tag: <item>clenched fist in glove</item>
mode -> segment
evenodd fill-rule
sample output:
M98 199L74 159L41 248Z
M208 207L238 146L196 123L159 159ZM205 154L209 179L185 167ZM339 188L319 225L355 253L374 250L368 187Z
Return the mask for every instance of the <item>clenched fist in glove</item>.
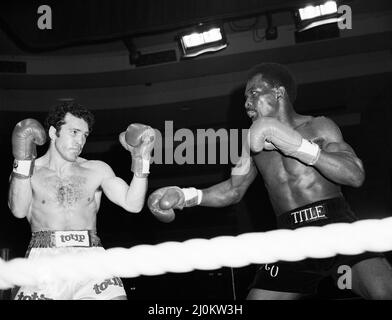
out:
M148 199L148 206L150 210L154 215L157 219L163 222L172 222L175 218L175 214L173 209L179 209L181 210L185 207L189 207L199 205L202 199L202 191L194 188L180 188L175 186L171 186L158 189L151 194Z
M147 177L149 173L149 169L151 156L155 141L155 131L149 126L142 124L135 123L128 126L127 130L121 133L119 137L120 142L123 146L123 147L131 152L132 160L132 172L138 177Z
M12 134L12 150L14 158L15 158L13 168L13 176L24 179L31 177L34 167L34 160L37 156L36 145L43 145L46 141L46 134L44 129L38 121L34 119L25 119L16 124Z
M252 151L259 152L265 149L271 150L271 145L282 152L284 155L293 157L308 165L314 165L317 161L321 151L318 145L306 139L304 139L300 133L276 119L269 117L262 117L255 121L250 128L250 147Z

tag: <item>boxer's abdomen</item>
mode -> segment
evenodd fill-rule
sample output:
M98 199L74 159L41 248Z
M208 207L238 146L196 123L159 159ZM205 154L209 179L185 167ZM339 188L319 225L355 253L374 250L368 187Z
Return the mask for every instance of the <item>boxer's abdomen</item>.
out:
M268 191L271 202L277 215L293 209L316 201L338 196L342 193L339 186L321 175L314 167L305 165L295 159L284 157L277 151L266 151L254 156L254 160L258 169L262 175L265 184Z

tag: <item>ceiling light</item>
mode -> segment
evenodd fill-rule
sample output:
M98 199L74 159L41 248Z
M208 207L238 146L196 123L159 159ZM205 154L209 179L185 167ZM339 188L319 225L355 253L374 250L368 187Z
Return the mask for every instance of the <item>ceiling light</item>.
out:
M303 8L298 9L295 13L296 18L296 22L298 31L304 31L318 26L332 23L336 23L342 19L338 14L338 10L336 1L327 1L323 4L319 5L309 5Z
M213 52L221 50L227 47L227 43L223 28L218 26L208 26L200 25L183 33L179 35L179 42L183 57L185 58L194 57L207 52Z

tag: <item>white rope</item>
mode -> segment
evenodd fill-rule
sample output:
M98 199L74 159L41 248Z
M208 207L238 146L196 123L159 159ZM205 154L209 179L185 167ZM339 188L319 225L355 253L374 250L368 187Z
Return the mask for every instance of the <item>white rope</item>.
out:
M166 242L156 245L138 245L131 248L112 248L105 251L97 252L78 253L32 259L16 258L9 261L0 260L0 289L5 289L17 286L24 286L41 285L55 281L84 280L91 278L107 278L115 276L124 277L136 277L142 275L157 275L169 272L180 273L195 270L212 270L224 267L241 267L254 263L272 263L279 260L290 261L297 261L306 258L322 258L331 257L337 254L355 255L366 251L383 252L392 250L392 216L391 218L362 220L352 223L335 223L320 227L305 227L294 230L277 230L261 233L248 233L237 236L222 236L211 239L192 239L182 242Z

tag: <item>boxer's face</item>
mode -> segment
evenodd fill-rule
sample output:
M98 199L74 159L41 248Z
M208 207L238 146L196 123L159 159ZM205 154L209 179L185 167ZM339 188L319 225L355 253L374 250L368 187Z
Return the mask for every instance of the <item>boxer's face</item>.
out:
M256 75L248 81L245 92L245 96L246 100L245 104L245 108L248 115L251 119L253 121L260 117L272 117L277 116L278 112L278 101L276 98L276 92L274 88L263 79L262 75Z
M64 119L66 123L62 125L60 131L55 139L55 146L62 158L68 161L75 161L82 151L88 135L89 134L88 125L85 120L76 117L69 113L67 113Z

